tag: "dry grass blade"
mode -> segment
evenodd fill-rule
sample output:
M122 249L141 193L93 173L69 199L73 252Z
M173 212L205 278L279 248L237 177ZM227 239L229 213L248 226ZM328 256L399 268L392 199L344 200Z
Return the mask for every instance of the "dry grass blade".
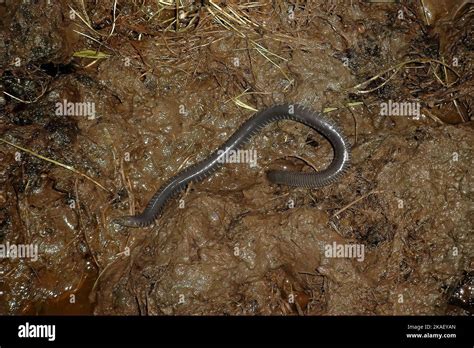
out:
M0 138L0 142L2 142L18 149L24 152L34 156L38 158L56 165L66 169L73 172L78 175L82 176L96 185L102 189L107 192L112 193L111 191L106 188L94 179L87 175L79 171L73 167L54 160L41 155L33 151L10 142L2 138Z
M20 102L27 104L29 104L37 102L45 93L47 89L46 87L42 86L42 91L39 96L38 95L35 99L28 101L29 100L24 100L13 95L7 92L3 91L4 94Z
M81 35L101 45L103 44L98 40L91 36L81 32L74 29L73 30L73 31L80 35Z
M366 194L356 199L342 208L335 212L332 216L333 217L337 216L338 215L352 206L358 202L364 199L373 194L377 194L385 192L382 190L376 191L378 190L372 190Z
M246 38L246 36L243 32L238 29L227 20L213 11L209 6L208 9L209 13L213 16L218 23L228 30L232 30L236 32L237 34L243 38Z
M107 38L107 39L111 37L113 34L115 29L116 23L116 14L117 0L114 0L113 9L113 21L111 31Z
M277 58L283 61L287 61L287 59L272 52L251 38L245 32L252 33L255 28L259 28L260 26L249 18L248 16L238 9L234 8L231 4L227 4L226 10L212 1L209 1L209 5L207 6L207 10L216 21L219 24L225 28L225 29L233 31L243 38L248 39L255 50L265 59L280 70L284 77L288 80L291 86L293 81L276 61L274 61L271 57Z
M80 50L82 51L77 51L73 53L73 56L76 57L94 59L104 59L110 57L110 55L102 52L101 51L87 50Z
M254 94L270 94L267 92L248 92L249 89L246 89L245 91L238 95L224 102L226 103L232 100L236 105L245 109L255 112L256 112L259 110L244 102L239 99L240 98L243 96Z
M247 104L236 98L234 100L234 103L238 106L251 111L257 112L259 110Z
M340 109L340 107L327 107L323 109L323 113L327 113ZM348 108L355 106L364 105L364 103L362 102L351 102L346 104L346 107L350 107Z
M426 58L414 59L403 62L384 70L376 75L365 81L349 89L358 94L365 94L370 93L377 90L381 88L386 84L404 67L410 68L406 65L415 63L422 64L429 64L433 67L433 64L437 64L433 70L434 75L440 82L443 86L449 87L455 84L458 80L460 76L452 67L441 61L435 59ZM457 78L455 81L450 84L444 83L440 77L436 73L438 66L442 66L455 74ZM371 89L360 89L365 87L374 81L380 79L385 80L382 83ZM383 76L393 71L389 77L385 79L383 79Z

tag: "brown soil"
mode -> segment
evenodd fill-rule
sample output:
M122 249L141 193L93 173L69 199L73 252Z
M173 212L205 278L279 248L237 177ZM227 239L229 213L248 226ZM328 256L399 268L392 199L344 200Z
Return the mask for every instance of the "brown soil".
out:
M407 314L467 315L473 311L474 298L473 175L473 6L465 1L422 1L409 4L317 1L259 1L256 7L233 2L182 1L183 7L159 7L155 1L119 2L114 12L114 1L21 2L8 0L0 5L0 156L0 244L37 244L39 259L0 259L0 314L255 314L276 315ZM201 183L194 184L170 203L153 228L125 229L111 223L112 218L141 210L164 181L185 167L202 159L226 140L240 124L254 113L247 106L260 109L282 102L297 102L325 112L338 123L353 145L351 168L341 180L323 189L313 190L272 185L265 178L265 169L276 165L303 170L323 169L331 160L331 147L323 137L300 125L285 121L267 127L245 148L258 150L258 167L232 163ZM421 117L380 116L380 105L389 101L420 102ZM96 117L56 115L56 103L62 101L95 103ZM364 245L364 259L327 257L324 249L333 243ZM33 155L30 151L72 167L100 184L104 189L78 173ZM109 54L99 59L72 56L86 49Z

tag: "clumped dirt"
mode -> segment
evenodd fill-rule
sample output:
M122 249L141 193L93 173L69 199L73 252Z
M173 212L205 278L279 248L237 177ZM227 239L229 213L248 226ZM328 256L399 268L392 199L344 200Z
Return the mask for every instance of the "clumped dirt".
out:
M179 7L159 5L153 1L130 2L96 1L25 2L8 0L0 5L0 178L0 243L38 245L38 259L0 259L0 314L163 314L366 315L473 314L474 258L472 191L473 143L473 6L467 2L423 1L408 4L263 1L256 3L182 1ZM265 178L265 169L276 166L305 171L321 170L331 161L332 149L325 139L304 126L285 121L268 126L245 148L258 151L258 167L230 163L210 178L193 185L171 202L153 228L127 229L111 223L112 218L142 210L158 187L181 169L206 157L229 137L239 125L257 110L282 102L298 102L324 112L338 123L352 144L352 164L344 178L330 186L316 190L271 185ZM420 116L380 116L381 102L420 102ZM94 102L95 117L57 115L57 102ZM364 259L327 257L326 247L335 244L364 246ZM75 172L57 164L74 167Z

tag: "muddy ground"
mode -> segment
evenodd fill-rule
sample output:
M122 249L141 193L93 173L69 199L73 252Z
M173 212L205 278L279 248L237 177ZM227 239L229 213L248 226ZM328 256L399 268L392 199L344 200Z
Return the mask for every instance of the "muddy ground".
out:
M38 246L38 259L6 257L0 260L0 314L255 314L274 315L409 314L467 315L473 311L474 264L473 203L473 6L464 1L438 1L378 3L363 1L260 1L256 2L164 1L5 1L0 3L0 244ZM301 103L324 113L338 123L352 145L352 165L345 176L331 186L315 190L271 185L265 178L266 167L283 166L306 171L323 169L332 159L330 143L307 127L286 121L268 126L245 148L258 151L258 167L231 163L205 181L192 185L171 203L153 227L138 229L124 228L111 223L112 218L142 210L159 185L183 168L206 157L255 111L282 102ZM389 101L419 104L420 114L382 116L380 107ZM330 257L325 250L333 244L364 247L363 257ZM95 115L57 113L61 102L94 103Z

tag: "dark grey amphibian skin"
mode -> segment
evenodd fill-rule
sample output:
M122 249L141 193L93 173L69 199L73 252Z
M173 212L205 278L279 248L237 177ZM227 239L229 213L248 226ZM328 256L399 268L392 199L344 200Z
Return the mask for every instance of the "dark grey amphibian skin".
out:
M226 154L231 153L245 144L258 132L265 126L273 122L281 120L290 120L298 122L310 127L320 133L331 143L334 153L333 160L327 168L319 172L313 173L304 173L285 171L267 171L267 178L273 183L299 187L316 188L330 184L339 179L349 165L350 155L350 145L334 123L321 114L313 111L306 107L295 104L285 104L271 107L257 113L243 124L229 139L206 159L185 169L167 181L153 196L142 213L134 216L125 216L115 219L114 222L127 227L145 227L151 225L160 215L169 199L185 188L188 183L202 180L217 170L222 164Z

